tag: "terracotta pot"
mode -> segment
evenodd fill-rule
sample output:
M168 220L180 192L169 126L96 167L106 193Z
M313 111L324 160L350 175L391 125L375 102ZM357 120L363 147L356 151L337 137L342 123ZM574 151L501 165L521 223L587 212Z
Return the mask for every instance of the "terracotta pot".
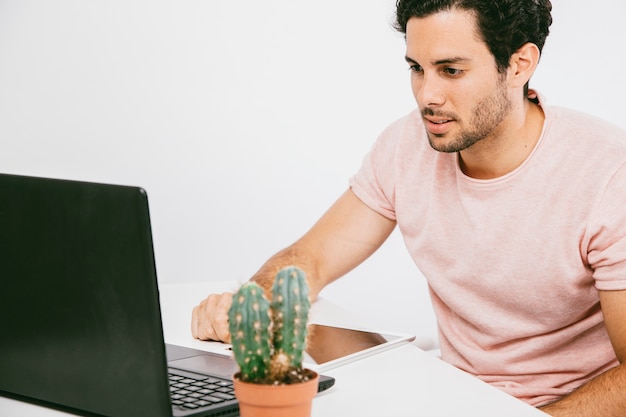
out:
M310 417L311 411L312 401L318 391L319 374L315 373L315 377L306 382L301 383L278 385L272 385L258 384L243 382L233 377L235 394L239 402L240 412L240 417Z

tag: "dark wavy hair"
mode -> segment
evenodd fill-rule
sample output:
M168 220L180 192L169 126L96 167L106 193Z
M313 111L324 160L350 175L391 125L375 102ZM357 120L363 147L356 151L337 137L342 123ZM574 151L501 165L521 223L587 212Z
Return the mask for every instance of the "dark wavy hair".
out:
M550 0L397 0L396 7L396 19L393 28L406 35L407 21L413 17L426 17L441 11L459 9L474 12L477 18L478 29L480 34L494 57L499 72L504 72L509 66L511 56L525 44L530 42L536 45L541 52L547 38L552 20L551 14L552 6Z

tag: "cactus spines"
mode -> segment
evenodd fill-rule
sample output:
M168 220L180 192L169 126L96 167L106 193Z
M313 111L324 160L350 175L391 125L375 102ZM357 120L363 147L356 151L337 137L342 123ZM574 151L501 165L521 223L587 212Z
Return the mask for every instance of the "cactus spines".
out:
M274 351L272 373L285 374L291 367L301 368L303 355L306 344L308 315L310 306L308 295L308 288L304 272L296 267L287 267L278 272L272 288L271 312L273 321L273 343Z
M272 290L272 299L271 304L263 295L263 290L256 283L250 282L242 285L233 297L233 302L229 311L229 324L234 357L240 368L239 380L249 382L273 384L307 380L309 374L302 372L302 360L307 338L307 324L310 305L305 274L299 268L291 266L283 269L276 275Z
M229 313L229 323L233 348L233 354L240 368L242 380L253 382L261 381L267 377L271 350L269 339L270 325L270 318L268 314L269 302L264 298L262 288L252 281L244 284L234 296Z

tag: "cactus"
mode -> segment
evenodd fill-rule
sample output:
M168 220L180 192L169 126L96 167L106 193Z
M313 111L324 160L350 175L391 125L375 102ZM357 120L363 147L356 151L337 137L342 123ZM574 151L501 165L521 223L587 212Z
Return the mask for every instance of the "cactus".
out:
M307 322L310 305L305 274L299 268L291 266L283 269L277 274L271 291L272 299L271 304L263 295L263 291L256 283L250 282L243 285L234 296L232 305L229 311L229 323L234 356L240 368L239 377L242 381L273 384L291 382L295 380L307 380L302 376L302 360L307 338Z
M292 267L281 270L277 275L272 290L271 312L273 323L273 350L271 374L284 375L290 367L301 368L303 354L306 343L308 314L310 305L308 297L308 289L304 273L299 268Z
M267 377L271 348L269 340L270 330L269 303L263 295L263 290L255 282L249 282L241 286L233 298L233 302L229 311L229 324L233 348L233 355L240 369L242 379L250 382L262 380Z

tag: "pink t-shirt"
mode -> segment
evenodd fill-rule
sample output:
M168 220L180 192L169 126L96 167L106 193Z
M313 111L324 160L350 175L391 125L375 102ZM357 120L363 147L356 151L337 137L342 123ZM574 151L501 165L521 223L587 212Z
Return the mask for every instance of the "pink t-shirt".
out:
M396 220L412 258L427 279L439 329L442 359L533 405L540 405L564 395L595 376L618 364L604 325L597 290L626 290L626 132L598 119L570 110L542 105L546 116L542 136L533 152L521 166L505 176L489 180L477 180L464 175L459 168L458 155L436 152L430 147L420 115L416 110L387 128L366 157L360 170L350 181L351 189L365 204L386 217Z

